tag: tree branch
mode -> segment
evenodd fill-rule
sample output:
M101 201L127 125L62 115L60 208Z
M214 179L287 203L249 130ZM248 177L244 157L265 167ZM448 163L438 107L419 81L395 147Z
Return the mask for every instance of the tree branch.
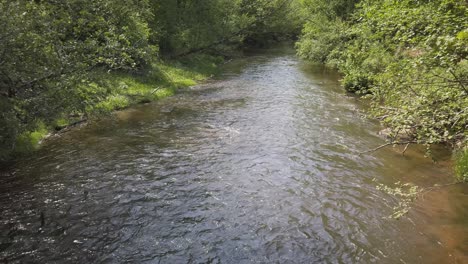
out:
M406 145L405 149L403 153L405 152L410 144L416 144L421 142L413 141L407 141L405 142L389 142L381 145L373 149L362 152L359 153L359 155L365 154L367 153L371 153L386 147L388 146L395 145Z

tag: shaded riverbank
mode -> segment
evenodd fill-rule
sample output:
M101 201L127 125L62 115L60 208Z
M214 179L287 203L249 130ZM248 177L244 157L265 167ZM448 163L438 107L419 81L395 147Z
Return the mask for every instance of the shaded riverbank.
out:
M11 148L0 149L0 162L7 162L12 158L25 156L38 149L43 140L61 130L70 128L94 119L98 119L115 111L124 109L138 104L150 102L174 95L178 89L190 87L211 77L219 71L218 66L223 62L223 58L219 57L201 54L195 54L177 60L159 61L150 66L141 74L130 73L123 71L107 72L97 71L93 73L93 81L81 84L75 88L81 90L81 111L70 111L69 108L73 109L77 94L70 94L62 108L62 113L56 118L52 120L45 120L41 119L29 121L26 125L31 127L31 131L26 131L18 136Z

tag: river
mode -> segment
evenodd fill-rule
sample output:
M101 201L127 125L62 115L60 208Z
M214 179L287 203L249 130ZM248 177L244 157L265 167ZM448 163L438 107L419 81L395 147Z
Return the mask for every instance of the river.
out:
M455 185L434 190L419 198L407 215L398 220L388 218L398 203L398 199L376 188L377 184L412 183L423 187L453 182L449 155L443 150L435 151L437 163L423 157L424 151L412 146L405 155L400 154L401 149L387 148L364 156L359 153L385 143L377 134L381 128L377 122L364 118L362 113L367 104L360 99L346 94L338 84L338 73L298 60L291 48L278 47L266 50L249 52L245 58L235 60L223 66L222 73L209 82L180 92L176 96L126 110L49 140L32 156L16 162L4 170L0 178L0 261L11 263L323 263L468 263L468 189L466 185Z

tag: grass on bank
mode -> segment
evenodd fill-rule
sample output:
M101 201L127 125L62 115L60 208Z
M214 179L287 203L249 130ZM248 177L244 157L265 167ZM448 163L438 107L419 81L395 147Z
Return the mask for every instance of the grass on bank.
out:
M468 182L468 147L464 147L466 148L457 151L454 156L455 156L455 175L458 181L463 182Z
M49 134L67 127L81 120L86 116L90 118L98 117L116 110L124 109L133 105L154 101L166 97L174 95L177 89L185 88L195 85L199 82L207 79L218 72L218 65L223 62L223 58L202 54L197 54L192 56L174 61L160 61L154 64L143 73L138 74L125 72L98 72L92 73L94 82L83 84L77 87L81 99L85 106L83 112L63 112L60 117L48 123L43 120L38 120L34 126L34 130L23 133L17 137L15 147L13 151L9 153L0 153L0 156L7 157L24 155L38 149L42 140Z

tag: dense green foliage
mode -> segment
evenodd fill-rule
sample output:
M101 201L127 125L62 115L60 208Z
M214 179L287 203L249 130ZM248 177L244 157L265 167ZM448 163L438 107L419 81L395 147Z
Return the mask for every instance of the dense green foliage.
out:
M153 0L152 8L155 16L151 24L153 31L157 34L153 40L159 44L163 53L169 55L175 55L184 53L196 49L203 48L222 41L226 38L230 37L246 25L246 17L241 16L238 12L238 5L236 1L220 0L213 0L191 1L184 0L174 1L167 0L163 1L157 0Z
M183 55L196 51L201 51L216 46L221 49L223 45L229 47L236 44L240 44L246 41L261 42L265 39L288 35L298 35L301 26L296 12L299 7L296 1L290 0L203 0L199 1L187 0L153 0L152 8L154 15L154 20L150 23L153 30L157 35L154 39L158 44L163 55Z
M0 0L0 7L0 90L0 103L1 107L0 126L0 148L5 156L27 137L34 137L33 144L37 141L38 136L28 131L38 130L43 131L45 124L49 124L64 113L84 115L89 101L84 99L87 90L83 89L93 76L89 73L97 69L115 70L120 69L130 70L142 67L149 62L149 54L156 49L148 43L149 31L145 21L150 15L147 11L147 4L143 1L136 1L130 5L125 1L91 1L76 0L63 2L47 1L12 1Z
M299 30L299 23L294 23L293 0L266 1L262 0L249 1L241 0L232 1L224 0L141 0L137 1L109 0L86 1L82 0L59 1L51 0L0 0L0 159L5 158L15 151L27 149L35 145L52 126L62 127L66 124L99 113L128 106L135 101L147 101L154 97L152 91L163 83L168 87L180 86L177 81L162 72L187 72L187 66L164 63L160 58L186 56L201 51L218 54L229 47L241 44L246 40L258 39L268 34L275 36ZM123 89L111 79L119 80L121 75L131 79L137 88L141 82L154 88L140 90L140 95L131 94L133 89ZM210 66L213 60L207 57L198 61L202 66L206 61ZM278 19L283 16L291 18L287 20ZM201 79L196 73L192 79Z
M336 0L330 5L321 0L304 1L305 8L316 12L309 12L309 19L304 28L302 37L298 44L298 52L302 57L327 64L338 69L344 74L343 85L348 91L366 94L371 99L372 105L371 113L391 129L391 140L400 143L419 143L424 144L447 143L459 149L468 144L468 4L462 0L444 0L428 1L406 0L402 1L388 0L380 1L370 0L356 1L355 5L351 5L351 1Z

